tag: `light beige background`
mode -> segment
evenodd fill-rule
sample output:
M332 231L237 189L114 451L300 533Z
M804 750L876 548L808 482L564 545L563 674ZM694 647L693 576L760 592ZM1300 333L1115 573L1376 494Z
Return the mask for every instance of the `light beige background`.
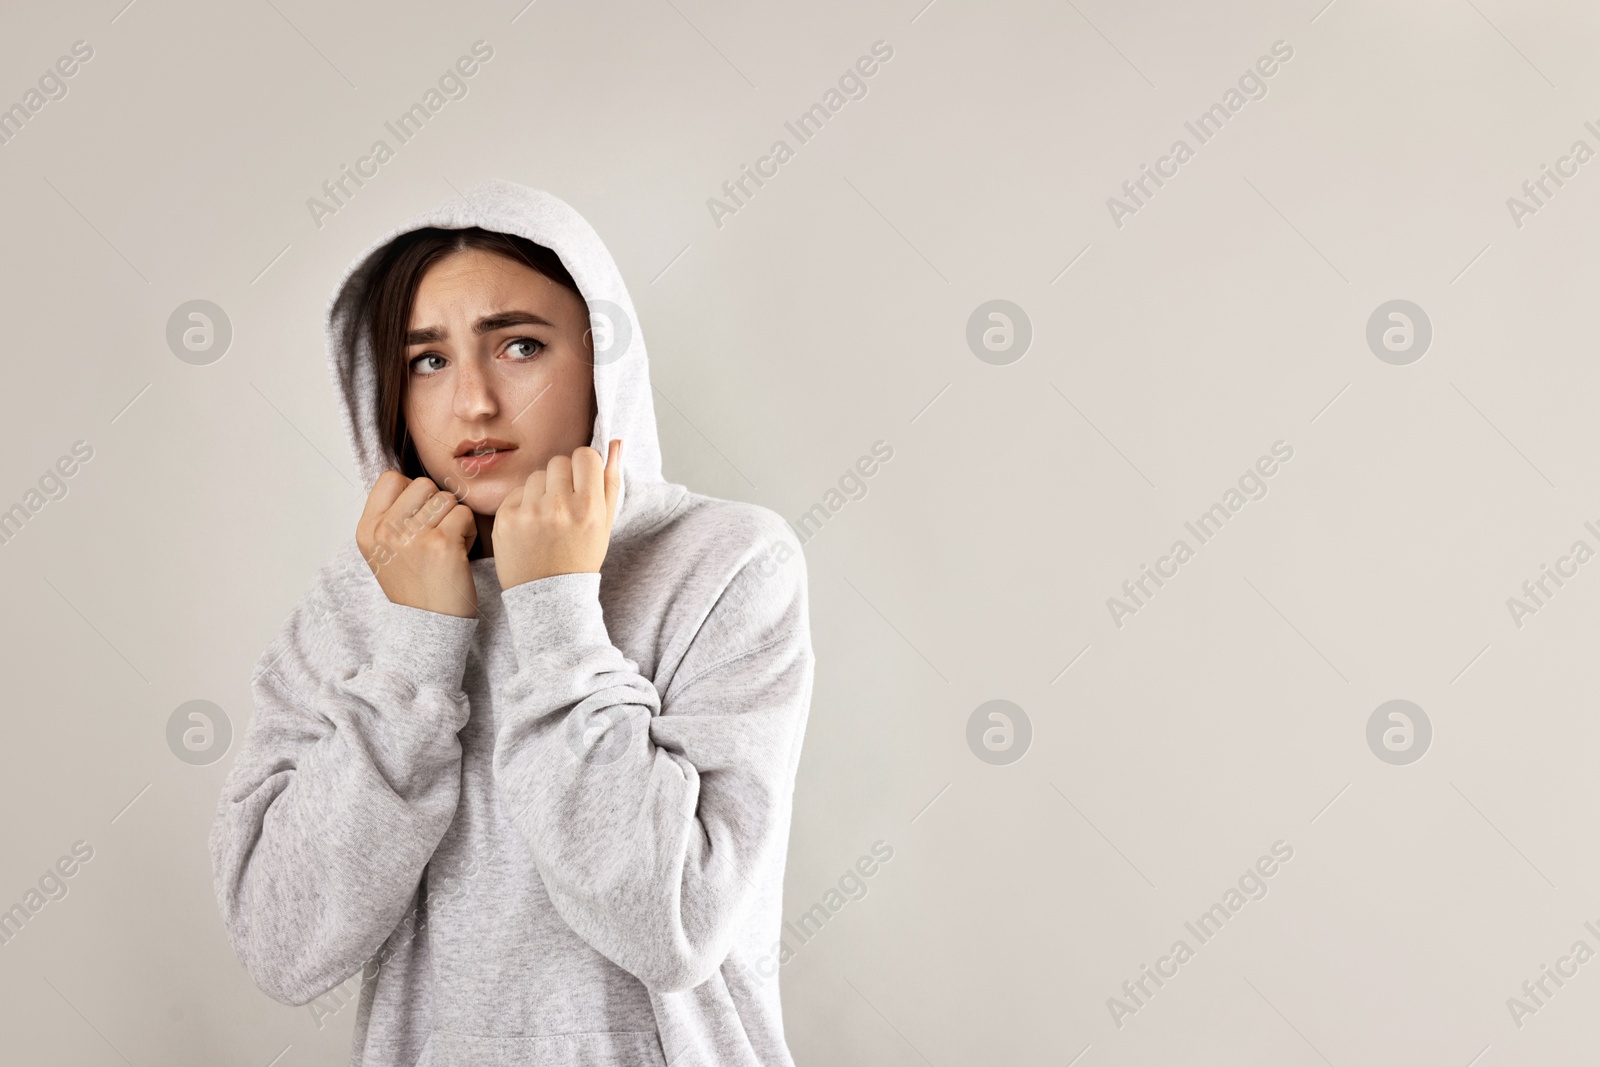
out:
M1600 961L1591 961L1519 1029L1505 1002L1600 921L1596 699L1600 562L1591 562L1518 629L1505 602L1600 519L1594 305L1600 161L1591 162L1519 229L1505 202L1600 120L1600 12L1574 0L970 3L477 2L344 5L105 0L0 11L0 102L9 104L79 38L96 55L0 154L6 343L0 404L0 507L9 507L78 438L96 455L0 554L6 705L0 907L12 905L77 839L95 856L0 954L0 1027L8 1063L335 1065L347 1062L353 1006L326 1021L258 993L231 953L217 912L204 840L228 760L190 767L168 751L164 727L179 703L212 699L244 730L251 665L363 503L332 397L321 330L328 290L351 256L384 228L485 176L552 189L590 218L628 277L649 345L668 477L798 518L879 438L895 455L807 546L818 670L789 851L785 915L797 919L879 838L895 856L781 972L787 1029L802 1065L1537 1065L1575 1062L1595 1046ZM479 38L496 52L469 88L319 230L304 204ZM1295 457L1136 617L1117 629L1104 604L1280 438ZM1137 215L1114 227L1105 202L1280 39L1294 57ZM1295 858L1136 1015L1117 1028L1106 1004L1280 838ZM881 38L895 55L735 218L716 228L705 204ZM165 346L168 314L194 297L222 305L236 334L223 360L190 367ZM1424 707L1436 733L1420 762L1391 767L1366 747L1367 716L1396 696ZM1030 750L1008 767L981 763L965 741L971 711L996 697L1019 703L1034 725ZM1420 362L1391 367L1365 345L1368 314L1395 297L1426 309L1435 338ZM1022 360L993 367L966 347L967 316L995 297L1024 307L1035 335Z

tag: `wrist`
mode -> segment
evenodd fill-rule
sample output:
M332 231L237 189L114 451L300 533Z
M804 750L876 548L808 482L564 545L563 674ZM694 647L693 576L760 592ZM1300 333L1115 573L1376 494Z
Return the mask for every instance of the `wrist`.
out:
M530 561L515 561L497 554L496 559L497 576L503 591L537 581L574 574L600 574L599 566L590 566L583 562L552 559L545 559Z
M502 601L511 629L513 642L524 662L531 656L577 646L611 644L599 599L601 576L598 571L571 571L525 582L503 592Z
M465 617L386 600L373 638L372 667L401 675L415 687L431 685L449 689L460 689L463 677L466 657L477 628L477 616Z

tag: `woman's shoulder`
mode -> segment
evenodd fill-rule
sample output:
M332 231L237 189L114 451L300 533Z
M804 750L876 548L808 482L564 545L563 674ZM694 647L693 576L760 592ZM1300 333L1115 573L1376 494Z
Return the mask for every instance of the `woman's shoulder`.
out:
M647 539L656 553L669 553L675 558L695 561L700 567L732 573L758 564L769 557L781 556L785 559L801 559L800 541L790 524L774 510L752 502L726 499L686 490L672 514L649 531Z
M698 627L710 614L720 616L742 631L785 623L792 626L805 617L808 597L806 565L798 537L788 522L775 511L763 505L685 491L671 515L630 546L629 570L633 577L651 576L650 580L670 590L668 598L685 606Z

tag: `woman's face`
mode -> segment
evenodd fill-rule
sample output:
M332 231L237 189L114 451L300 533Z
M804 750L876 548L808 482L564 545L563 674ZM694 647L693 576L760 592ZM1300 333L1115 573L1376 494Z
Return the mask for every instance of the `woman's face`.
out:
M422 275L414 300L407 335L404 416L422 464L435 484L450 491L480 515L494 515L507 493L558 455L567 455L591 441L593 413L592 343L587 305L577 294L519 261L479 249L466 249L439 260ZM469 455L479 446L496 449L486 455Z

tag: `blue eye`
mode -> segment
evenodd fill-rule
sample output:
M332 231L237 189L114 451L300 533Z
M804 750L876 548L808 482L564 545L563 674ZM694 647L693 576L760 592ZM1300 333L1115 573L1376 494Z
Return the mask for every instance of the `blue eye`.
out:
M425 376L429 374L436 373L442 367L437 367L427 370L423 370L418 366L422 361L430 359L438 360L444 363L444 357L434 353L426 353L412 359L409 363L409 367L413 373L421 374Z
M535 339L527 337L519 337L511 340L508 344L508 349L520 346L536 346L534 351L529 352L523 359L533 359L546 347L544 343Z

